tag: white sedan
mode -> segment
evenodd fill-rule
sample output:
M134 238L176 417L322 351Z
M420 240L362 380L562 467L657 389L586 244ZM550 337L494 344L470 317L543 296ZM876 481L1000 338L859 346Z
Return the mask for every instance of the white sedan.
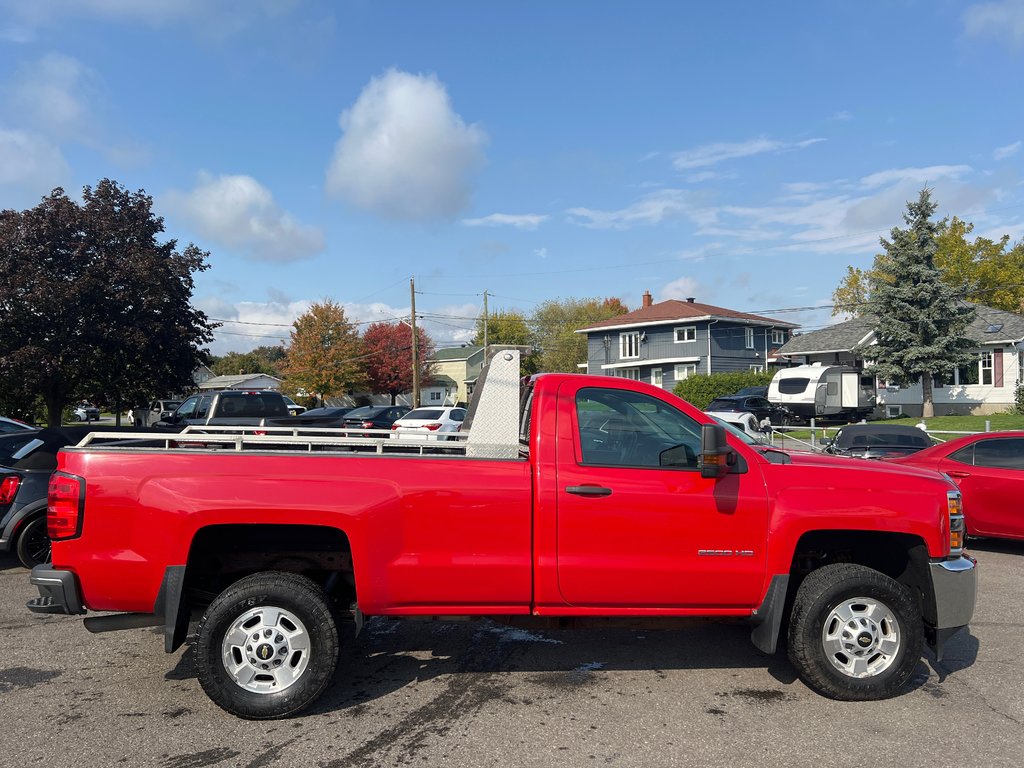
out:
M451 433L460 431L467 411L460 407L422 407L412 410L394 422L391 429L394 436L405 438L434 439L447 439L439 437L437 433Z

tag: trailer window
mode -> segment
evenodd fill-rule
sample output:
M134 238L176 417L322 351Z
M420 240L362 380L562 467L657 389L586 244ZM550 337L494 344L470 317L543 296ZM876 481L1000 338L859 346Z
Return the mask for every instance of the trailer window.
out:
M793 395L805 392L811 379L804 377L788 377L779 379L779 392L782 394L788 394Z

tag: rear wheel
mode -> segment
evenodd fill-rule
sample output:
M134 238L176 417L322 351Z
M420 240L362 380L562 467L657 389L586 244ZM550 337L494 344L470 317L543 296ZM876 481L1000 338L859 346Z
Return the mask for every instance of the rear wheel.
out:
M27 568L31 569L37 565L49 563L51 559L51 542L48 534L46 516L39 516L32 519L26 524L18 538L16 551L20 562Z
M795 597L789 628L789 657L804 681L812 688L828 697L841 700L871 700L887 698L897 694L911 677L921 656L923 644L923 625L920 607L908 588L879 572L864 566L847 563L838 563L819 568L805 578Z
M210 604L200 623L196 651L199 682L209 697L224 710L246 719L271 719L291 716L313 703L328 685L336 667L339 642L337 625L329 598L318 585L304 576L286 572L263 572L241 579L223 592Z

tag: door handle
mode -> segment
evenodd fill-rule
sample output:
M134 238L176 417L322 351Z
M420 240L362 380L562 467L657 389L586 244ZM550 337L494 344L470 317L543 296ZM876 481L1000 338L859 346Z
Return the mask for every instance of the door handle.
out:
M965 478L970 476L970 472L952 470L954 471L947 471L946 474L954 478Z
M571 494L588 497L604 497L612 495L612 489L595 485L580 485L578 486L569 486L564 490Z

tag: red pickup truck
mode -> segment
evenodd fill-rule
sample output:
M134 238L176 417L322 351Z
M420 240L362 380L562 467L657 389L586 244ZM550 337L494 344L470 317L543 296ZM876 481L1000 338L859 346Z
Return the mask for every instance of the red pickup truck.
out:
M54 561L31 572L41 594L27 606L36 613L120 612L84 619L91 631L161 624L168 653L182 645L191 619L200 617L196 649L199 683L219 707L254 720L292 715L318 698L334 673L343 619L361 627L365 616L489 617L517 624L567 625L583 617L669 619L709 616L749 620L755 646L770 654L784 635L790 659L805 683L826 696L853 701L892 696L910 679L926 640L941 657L943 643L972 618L976 588L975 561L962 553L964 531L960 493L938 473L858 460L795 454L746 443L691 406L659 388L614 377L548 374L519 382L517 354L504 352L492 359L458 445L280 429L259 436L205 432L190 446L188 433L129 444L84 444L62 451L49 491L48 519Z

